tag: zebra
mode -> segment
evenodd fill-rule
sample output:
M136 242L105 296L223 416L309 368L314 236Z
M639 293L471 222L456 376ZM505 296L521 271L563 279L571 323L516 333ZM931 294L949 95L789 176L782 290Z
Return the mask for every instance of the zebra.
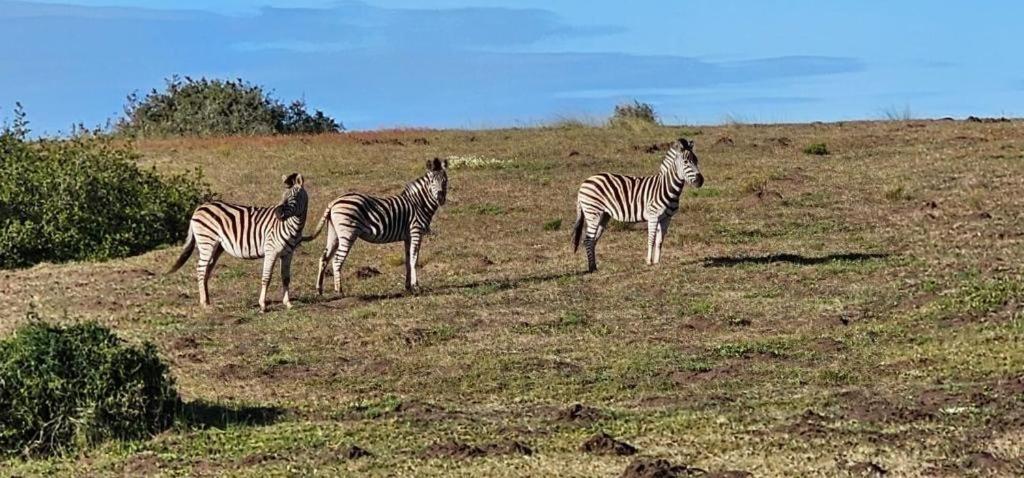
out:
M402 193L388 197L377 197L356 193L346 193L329 204L322 216L314 232L302 240L307 241L316 238L329 220L327 242L319 263L316 285L318 295L322 294L325 271L329 259L333 256L332 267L335 293L341 293L341 269L356 239L378 244L404 241L406 276L405 288L411 293L418 287L416 265L422 237L430 231L431 220L438 208L446 202L448 186L448 161L435 158L426 162L427 173L406 185Z
M259 305L261 313L266 311L266 294L276 260L281 259L281 279L283 287L283 304L290 309L289 290L292 254L301 241L301 235L307 216L308 197L303 185L303 177L297 172L282 177L286 188L280 203L274 207L259 207L236 205L220 201L204 203L197 207L191 218L184 248L177 260L167 274L177 271L188 259L194 250L198 249L197 272L200 305L205 308L210 306L207 284L217 261L223 250L240 259L263 259Z
M700 188L704 182L693 143L681 138L672 144L663 160L657 175L641 177L604 173L589 177L580 186L577 198L577 216L572 236L573 252L577 251L582 236L586 248L589 272L596 271L596 245L610 219L628 223L647 222L648 230L646 263L650 265L659 263L663 238L667 232L670 220L677 210L684 183Z

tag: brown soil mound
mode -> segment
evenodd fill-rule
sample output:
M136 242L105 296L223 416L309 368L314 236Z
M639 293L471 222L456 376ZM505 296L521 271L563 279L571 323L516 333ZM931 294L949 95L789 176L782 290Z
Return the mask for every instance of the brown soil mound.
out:
M369 266L364 266L357 269L355 274L357 278L362 279L366 279L374 277L382 273L377 269Z
M638 458L629 464L621 475L621 478L673 478L691 476L704 476L703 471L679 465L673 465L665 459L658 459Z
M726 470L709 472L702 469L683 465L675 465L663 459L639 458L629 464L624 471L620 478L673 478L692 477L715 478L747 478L752 476L749 472L734 470Z
M439 458L462 459L480 457L485 455L486 453L483 449L477 446L452 440L453 441L441 442L429 446L422 451L422 456L426 458Z
M851 475L859 477L878 477L885 476L889 471L879 465L872 462L858 462L850 465L847 470Z
M355 459L366 457L371 457L374 455L366 450L356 445L352 445L342 452L343 457L350 460Z
M654 153L662 151L668 151L671 147L673 143L671 142L666 142L662 143L658 143L647 145L634 145L633 148L634 151L642 151L646 153Z
M528 446L520 441L513 441L503 442L484 445L482 448L487 455L517 455L530 456L535 452Z
M597 408L591 407L576 403L564 409L559 410L555 416L555 420L566 422L593 422L604 418L605 414Z
M464 459L498 455L523 455L528 456L533 454L533 450L522 442L516 441L511 441L487 444L479 446L452 440L450 441L436 443L424 449L421 454L424 458L435 458Z
M635 447L627 443L619 441L604 432L599 432L580 445L580 450L587 453L603 455L611 455L626 456L635 454L637 450Z

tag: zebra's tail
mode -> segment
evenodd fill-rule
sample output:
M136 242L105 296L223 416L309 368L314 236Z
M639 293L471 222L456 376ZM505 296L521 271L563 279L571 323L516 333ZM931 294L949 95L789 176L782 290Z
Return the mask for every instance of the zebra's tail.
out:
M577 215L573 230L572 238L573 250L574 253L577 252L581 237L583 232L584 226L584 215L581 207L577 204Z
M330 205L325 211L315 229L311 235L302 237L302 242L307 242L312 240L320 234L324 227L330 216Z
M186 242L182 251L174 265L166 272L169 274L174 273L184 265L192 254L196 245L195 237L193 233L191 225L190 225L188 230Z

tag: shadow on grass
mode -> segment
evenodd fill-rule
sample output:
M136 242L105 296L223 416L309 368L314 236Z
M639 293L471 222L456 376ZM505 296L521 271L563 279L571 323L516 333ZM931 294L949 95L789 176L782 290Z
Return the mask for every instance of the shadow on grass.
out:
M198 400L181 404L177 417L177 422L188 427L201 428L213 428L224 429L234 426L260 426L272 424L285 414L285 410L277 407L249 406L227 406Z
M484 293L490 293L512 289L525 285L583 275L582 272L572 271L574 272L552 273L502 279L484 279L463 284L446 285L433 288L421 288L418 292L412 293L401 290L395 292L379 294L363 294L340 297L325 297L321 299L308 300L304 299L292 299L297 302L315 303L329 307L328 303L348 298L369 302L396 299L414 296L436 296L447 295L461 291L477 289Z
M891 254L883 253L844 253L813 257L804 256L797 254L781 253L761 256L719 257L706 258L703 262L703 267L729 267L741 265L761 264L786 263L805 266L844 261L859 262L888 258Z

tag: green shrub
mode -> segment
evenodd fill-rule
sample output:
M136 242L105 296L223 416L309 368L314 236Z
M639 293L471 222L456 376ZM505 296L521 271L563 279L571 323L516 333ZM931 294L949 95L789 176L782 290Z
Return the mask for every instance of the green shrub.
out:
M830 154L826 144L822 143L813 143L804 148L803 151L805 154L814 155L826 155Z
M190 214L195 206L209 195L198 174L162 176L151 170L140 169L136 162L138 156L131 148L101 137L85 135L66 140L46 140L30 141L25 138L27 128L22 124L0 130L0 268L22 267L45 261L105 259L140 253L159 245L176 242L185 235Z
M33 456L63 453L108 440L146 438L171 426L180 401L166 365L160 361L153 346L147 343L139 347L127 345L107 329L94 323L73 325L65 328L42 323L30 312L30 322L0 343L0 425L0 454Z
M562 219L554 219L543 224L543 230L548 231L556 231L560 229L562 224Z
M614 110L613 116L610 120L611 126L622 126L634 128L659 124L659 121L652 105L634 100L633 103L628 103L617 105Z
M233 80L179 78L175 76L167 80L166 91L153 90L141 100L135 93L129 95L124 116L117 125L117 132L140 136L180 136L287 134L316 134L341 131L343 125L318 110L310 115L303 101L294 101L287 106L271 96L260 86L251 84L240 79Z

